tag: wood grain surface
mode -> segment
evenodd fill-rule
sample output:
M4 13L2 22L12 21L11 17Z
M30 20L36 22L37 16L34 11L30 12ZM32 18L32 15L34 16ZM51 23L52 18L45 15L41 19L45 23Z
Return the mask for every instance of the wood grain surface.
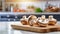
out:
M12 23L11 27L14 29L18 30L22 30L34 32L45 33L51 32L60 31L60 25L51 26L43 27L37 27L26 25L13 25Z

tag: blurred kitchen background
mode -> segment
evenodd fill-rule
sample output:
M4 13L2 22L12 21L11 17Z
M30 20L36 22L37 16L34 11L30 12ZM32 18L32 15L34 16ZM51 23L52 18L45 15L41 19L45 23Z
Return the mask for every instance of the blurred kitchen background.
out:
M42 15L46 15L47 18L49 15L53 15L55 19L56 18L59 22L60 20L60 0L0 0L0 34L8 34L9 27L8 29L9 25L8 27L9 23L18 22L20 21L20 19L23 15L27 15L27 17L31 14L33 14L37 16L38 17ZM8 25L7 26L7 24L8 24Z
M60 9L60 1L59 0L0 0L0 10L3 10L1 12L46 12L47 11L47 12L59 12L59 10L58 9ZM56 8L56 11L53 11L53 10L48 10L49 7L53 7ZM40 11L37 11L38 9L40 9ZM46 9L47 9L47 10ZM48 10L48 11L47 10Z

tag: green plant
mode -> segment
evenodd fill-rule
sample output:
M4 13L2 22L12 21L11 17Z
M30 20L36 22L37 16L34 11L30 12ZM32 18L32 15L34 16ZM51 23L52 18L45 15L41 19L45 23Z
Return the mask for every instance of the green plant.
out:
M37 8L36 7L35 12L43 12L41 8Z

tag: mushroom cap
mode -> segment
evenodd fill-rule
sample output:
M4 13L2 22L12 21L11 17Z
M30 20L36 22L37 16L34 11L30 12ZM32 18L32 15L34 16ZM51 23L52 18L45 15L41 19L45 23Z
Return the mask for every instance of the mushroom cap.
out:
M26 16L24 16L19 20L22 21L23 20L28 21L28 17L27 19Z
M52 18L53 19L49 19L49 21L58 21L56 19Z
M32 19L36 19L37 17L34 15L31 16Z
M49 21L57 21L55 18L54 19L52 15L49 16Z
M50 14L49 18L53 18L52 14L51 16Z
M24 19L26 19L26 16L21 17Z
M30 15L28 18L28 21L35 19L36 19L38 18L34 15Z
M41 19L45 19L45 15L43 15L42 14Z
M43 19L45 20L39 20L38 19L39 23L45 24L49 23L49 20L47 19Z

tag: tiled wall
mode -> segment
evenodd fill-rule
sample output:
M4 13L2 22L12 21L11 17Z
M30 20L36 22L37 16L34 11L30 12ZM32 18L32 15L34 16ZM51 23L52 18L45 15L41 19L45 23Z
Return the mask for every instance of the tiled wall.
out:
M21 19L23 15L4 15L0 15L0 21L19 21L20 19L20 17ZM60 14L46 14L46 19L49 15L53 15L55 19L56 18L59 22L60 20ZM41 17L39 16L43 15L45 14L39 14L41 15L36 14L37 17ZM29 15L25 14L24 15L26 15L28 17L30 14ZM35 15L35 14L34 13L34 15Z

